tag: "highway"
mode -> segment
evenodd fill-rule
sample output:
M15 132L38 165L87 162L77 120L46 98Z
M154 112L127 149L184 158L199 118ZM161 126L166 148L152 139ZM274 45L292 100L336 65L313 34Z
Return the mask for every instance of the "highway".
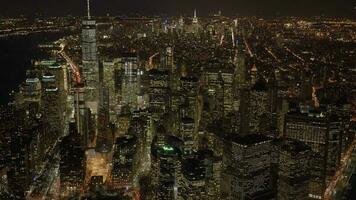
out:
M73 75L74 80L76 83L80 83L82 82L82 78L80 73L80 69L72 60L66 53L65 50L65 43L62 42L60 45L61 47L61 51L60 49L59 53L66 61L70 66L71 67L71 71L74 76Z
M347 168L348 165L351 160L351 157L356 148L356 138L348 149L342 158L341 161L339 168L336 172L334 176L327 187L324 194L324 200L330 200L334 199L332 197L338 183L338 182L342 181L344 173Z

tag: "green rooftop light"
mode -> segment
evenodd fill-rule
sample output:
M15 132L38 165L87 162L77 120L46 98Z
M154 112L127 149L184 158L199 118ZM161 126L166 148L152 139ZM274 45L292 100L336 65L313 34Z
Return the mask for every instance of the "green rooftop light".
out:
M170 146L163 146L163 150L166 151L170 152L168 151L174 151L174 148Z

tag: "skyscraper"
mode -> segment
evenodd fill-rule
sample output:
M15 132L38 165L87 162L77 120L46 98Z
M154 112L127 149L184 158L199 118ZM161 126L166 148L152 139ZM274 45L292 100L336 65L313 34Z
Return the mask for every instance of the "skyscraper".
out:
M149 83L150 81L149 87L150 87L148 92L150 100L150 106L154 114L154 118L157 118L169 109L169 95L170 91L169 84L169 72L155 69L148 71L149 75Z
M91 1L87 0L87 8L88 13L87 18L83 20L82 25L83 25L82 30L82 60L85 61L97 61L97 54L96 35L96 21L91 18L90 11L90 2Z
M116 139L113 156L113 167L112 172L113 186L116 188L122 188L129 187L133 186L133 181L134 171L136 167L135 164L135 160L137 149L137 139L135 136L131 136L127 135Z
M65 123L63 113L65 109L64 102L64 91L62 81L63 83L63 72L61 67L54 67L46 65L42 66L42 83L41 108L44 121L44 136L42 137L42 141L46 149L54 145L59 137L63 136L64 132L64 127Z
M84 166L85 162L85 152L81 145L81 139L76 129L76 125L72 122L69 126L69 135L65 137L62 141L60 145L60 163L59 167L61 188L61 197L69 197L76 194L80 192L83 187L85 174L85 170Z
M227 193L230 199L239 199L243 200L250 199L268 199L271 194L271 145L271 140L263 135L249 134L244 136L233 138L231 142L231 162L227 173L230 175L231 181L227 186L223 192Z
M155 190L153 199L160 200L173 200L178 198L179 192L182 188L181 179L182 174L181 171L181 152L177 146L181 146L178 144L173 144L177 142L172 140L177 140L173 137L163 137L159 138L156 138L152 145L152 149L151 153L152 157L152 183Z
M212 160L213 158L212 151L207 150L205 151L199 151L195 153L191 158L184 159L182 162L182 189L178 195L183 199L195 200L206 199L216 199L213 192L209 193L210 191L208 187L208 182L213 180L213 164Z
M90 13L90 2L91 1L87 0L87 4L88 14L87 18L83 20L82 25L82 70L85 82L86 92L85 96L86 102L88 106L92 111L92 112L96 113L98 104L99 94L99 67L97 55L96 31L96 21L91 18Z
M301 141L305 143L311 147L313 159L312 161L311 178L309 186L309 197L321 199L324 191L338 167L340 163L342 144L342 123L338 117L334 114L321 109L321 110L292 111L287 114L285 124L284 137L288 139L293 139Z
M194 10L194 17L192 19L192 23L188 28L188 33L190 33L197 34L201 29L202 31L202 27L199 23L199 21L197 16L197 12L198 11Z
M193 24L198 24L197 12L198 11L194 10L194 14L193 21L192 19Z
M308 199L308 186L310 178L310 148L302 142L298 141L290 140L284 140L281 144L278 150L279 155L278 180L278 199L281 200Z
M11 112L12 117L11 121L13 121L12 126L6 131L9 131L11 136L10 137L10 162L11 166L7 174L8 178L8 184L9 190L13 195L17 199L22 199L25 197L23 193L29 189L30 181L30 173L28 165L29 157L29 148L28 131L26 134L26 129L24 119L25 119L23 111L18 109L14 107Z
M250 90L249 103L249 126L251 132L260 132L262 131L261 126L261 124L267 124L265 123L261 123L263 119L267 118L267 113L269 113L269 105L270 105L268 92L267 83L264 79L259 79L252 87Z
M139 62L137 54L133 53L127 53L122 57L124 71L122 87L122 96L123 104L129 106L131 110L133 110L137 108L137 96L139 92L140 86L139 88L140 82L140 77Z

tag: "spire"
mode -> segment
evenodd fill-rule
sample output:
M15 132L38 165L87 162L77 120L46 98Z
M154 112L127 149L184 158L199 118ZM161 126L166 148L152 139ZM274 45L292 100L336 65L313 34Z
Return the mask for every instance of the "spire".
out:
M258 70L256 66L256 64L254 64L251 70L251 72L257 72Z
M195 8L194 12L193 23L196 24L198 23L197 12Z
M90 0L87 0L87 16L89 20L91 19L90 12Z

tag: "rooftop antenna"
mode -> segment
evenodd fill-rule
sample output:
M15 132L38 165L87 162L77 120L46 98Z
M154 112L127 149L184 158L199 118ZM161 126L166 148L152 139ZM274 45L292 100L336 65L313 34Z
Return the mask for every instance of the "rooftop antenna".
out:
M194 12L193 23L197 24L198 23L197 12L195 8Z
M91 19L90 12L90 0L87 0L87 16L89 20Z

